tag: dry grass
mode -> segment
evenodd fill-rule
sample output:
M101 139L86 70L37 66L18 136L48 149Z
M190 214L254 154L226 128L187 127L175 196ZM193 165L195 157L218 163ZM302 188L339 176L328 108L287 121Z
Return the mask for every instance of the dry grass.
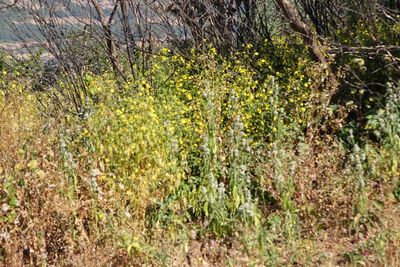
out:
M9 101L0 114L0 199L1 203L0 240L0 255L3 266L38 266L44 263L50 266L126 266L155 265L192 266L221 266L232 265L239 266L256 265L341 266L361 264L371 266L398 266L400 262L399 205L385 194L391 188L377 188L373 181L368 189L369 207L369 220L356 232L350 226L356 218L354 212L356 197L354 181L346 168L346 153L336 142L324 140L313 144L300 144L294 148L288 148L283 157L284 175L290 175L296 190L292 197L296 207L300 229L298 237L289 241L277 230L267 229L270 239L260 252L255 229L242 229L236 237L228 240L196 235L195 226L186 225L187 229L147 229L143 236L149 235L145 239L125 244L121 243L120 232L137 232L135 221L124 220L117 224L119 214L115 214L111 224L96 218L96 209L100 204L107 208L107 199L100 200L93 196L88 184L89 174L84 170L78 170L78 187L74 186L65 173L59 142L60 122L54 119L44 119L34 106L35 101L25 94L19 94ZM263 173L267 174L264 186L276 199L280 198L273 176L273 160L263 164ZM266 207L265 217L282 216L282 206ZM274 251L275 259L264 260L269 251ZM382 207L373 204L376 199L382 200ZM296 167L289 171L291 165Z

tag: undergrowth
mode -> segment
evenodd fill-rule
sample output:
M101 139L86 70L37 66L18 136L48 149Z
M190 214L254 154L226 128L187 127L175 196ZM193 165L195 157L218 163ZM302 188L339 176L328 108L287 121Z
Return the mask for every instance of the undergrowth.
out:
M25 78L9 69L2 69L0 103L0 198L1 206L0 259L6 266L31 265L105 266L110 265L269 265L373 264L393 266L399 263L398 204L400 197L399 167L400 139L400 87L394 83L388 84L379 109L372 109L363 128L355 128L349 123L339 132L327 132L316 137L316 113L329 117L335 106L326 107L321 89L326 85L326 70L312 63L305 53L289 48L283 39L276 46L287 58L280 67L268 55L253 51L251 44L241 52L228 58L221 58L212 47L207 55L192 51L189 57L183 57L165 48L154 56L152 66L140 77L122 84L115 81L111 74L84 73L84 81L87 92L83 115L73 114L74 107L59 110L51 100L68 96L59 91L33 91ZM60 77L58 88L68 89Z

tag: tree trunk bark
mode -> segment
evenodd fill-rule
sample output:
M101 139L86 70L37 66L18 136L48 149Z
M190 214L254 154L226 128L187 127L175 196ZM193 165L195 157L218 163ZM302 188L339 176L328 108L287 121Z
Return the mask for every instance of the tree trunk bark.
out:
M318 40L317 36L313 32L310 27L302 18L296 6L289 0L276 0L277 5L279 6L284 16L289 22L292 29L302 35L302 37L310 52L315 61L320 63L328 69L329 73L329 77L330 81L334 87L338 87L338 82L331 69L329 63L324 54L324 52Z
M94 7L96 11L105 36L107 48L107 52L110 60L111 61L114 72L116 75L121 77L125 80L124 76L117 57L116 55L115 46L114 39L113 41L111 26L114 19L114 17L117 11L118 5L119 0L115 3L111 13L109 17L107 22L104 14L97 0L91 0L91 2Z

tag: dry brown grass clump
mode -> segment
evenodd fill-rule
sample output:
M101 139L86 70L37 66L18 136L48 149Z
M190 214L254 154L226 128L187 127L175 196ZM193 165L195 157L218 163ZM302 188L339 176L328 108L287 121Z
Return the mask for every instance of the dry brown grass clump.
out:
M101 249L96 248L96 236L91 236L87 228L90 218L90 211L92 203L88 201L80 201L81 196L74 193L72 184L64 174L58 141L58 123L54 120L44 120L36 108L34 99L30 96L23 94L16 94L6 101L0 103L0 203L0 259L4 266L38 266L45 262L50 265L59 265L64 262L76 266L83 262L87 262L86 266L97 266L100 262L94 258L101 258L105 261L113 261L113 256L116 252L106 246ZM102 257L98 257L101 250Z

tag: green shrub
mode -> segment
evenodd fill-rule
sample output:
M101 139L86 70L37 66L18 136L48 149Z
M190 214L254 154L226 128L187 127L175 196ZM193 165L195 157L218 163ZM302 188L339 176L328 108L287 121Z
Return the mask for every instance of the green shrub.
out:
M116 98L112 97L93 106L93 111L85 123L80 137L87 150L92 170L99 171L96 181L99 187L113 195L121 205L128 202L127 211L133 215L143 216L146 207L154 202L163 198L175 188L181 179L182 173L178 160L175 156L177 152L176 139L169 133L165 123L160 116L163 112L163 107L158 106L153 96L147 93L149 89L145 86L140 88L138 94L130 97Z

